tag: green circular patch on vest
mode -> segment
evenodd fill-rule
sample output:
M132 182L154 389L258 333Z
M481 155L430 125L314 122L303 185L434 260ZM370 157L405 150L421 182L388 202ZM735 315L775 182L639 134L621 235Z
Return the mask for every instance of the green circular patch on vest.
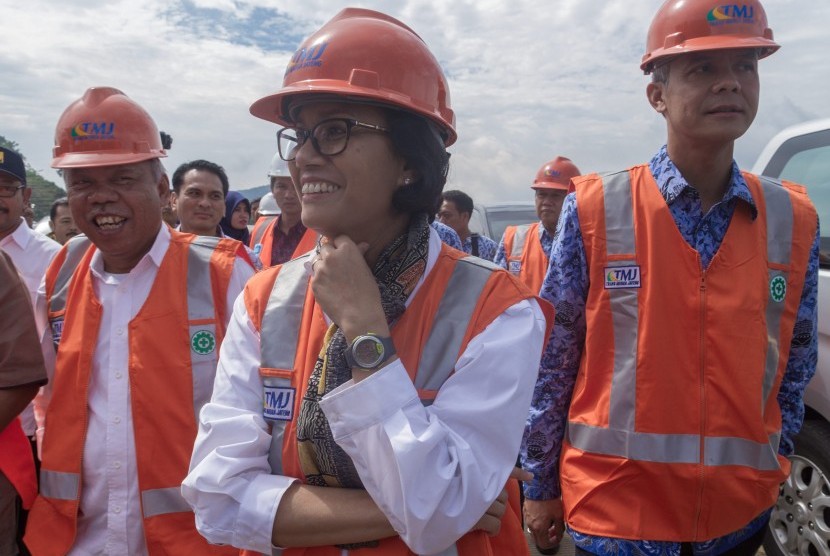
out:
M191 347L194 352L198 354L205 355L213 352L216 346L216 342L214 334L206 330L200 330L193 335L191 339Z
M776 302L780 302L784 300L786 293L787 287L786 280L781 276L775 276L770 282L770 293L772 300Z

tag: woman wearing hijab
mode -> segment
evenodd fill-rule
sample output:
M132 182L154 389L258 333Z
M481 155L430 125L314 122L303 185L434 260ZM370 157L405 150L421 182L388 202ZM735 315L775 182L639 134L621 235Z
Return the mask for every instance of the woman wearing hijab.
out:
M248 224L251 214L251 206L249 201L240 193L236 191L228 191L225 200L226 209L225 216L221 219L220 224L223 233L228 237L241 241L244 245L248 244L250 233L248 228Z
M200 414L200 429L183 494L195 511L198 530L210 541L268 554L316 556L403 556L413 554L526 555L528 550L516 509L507 503L505 488L516 460L551 311L507 272L444 245L430 225L446 180L449 158L446 148L457 139L446 78L424 43L408 26L382 13L347 8L304 42L288 65L281 90L252 104L252 114L285 127L278 134L280 156L287 161L302 207L302 222L322 236L318 250L255 275L237 301L221 353L213 397Z

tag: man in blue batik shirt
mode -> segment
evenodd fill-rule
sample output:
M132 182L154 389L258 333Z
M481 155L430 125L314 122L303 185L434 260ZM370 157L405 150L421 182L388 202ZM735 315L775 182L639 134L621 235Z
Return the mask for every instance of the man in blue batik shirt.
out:
M646 91L650 104L667 122L667 144L645 165L611 175L578 178L562 210L541 295L556 306L556 323L545 351L522 446L523 466L535 475L525 486L525 498L537 502L525 510L528 527L541 548L556 544L563 534L563 516L580 554L615 555L653 554L678 555L754 554L761 542L787 463L774 454L789 455L804 415L802 396L817 364L817 295L819 232L814 208L798 186L787 187L740 172L733 159L734 141L748 129L757 111L759 92L757 61L777 50L761 4L752 0L738 16L711 0L668 0L657 13L651 27L642 69L653 78ZM650 390L666 391L691 379L701 387L677 390L673 399L649 398ZM700 428L696 434L659 430L661 417L672 427L682 428L686 418ZM666 319L667 305L699 317L700 327L682 318ZM739 521L723 530L705 518L717 514ZM728 500L709 486L725 478L733 491ZM730 249L736 245L761 245L759 258ZM712 425L734 422L735 436L711 430ZM748 350L734 339L742 333L761 349ZM678 354L672 364L653 364L667 353ZM644 345L649 339L666 337L681 341ZM654 253L665 253L667 243L676 250L667 257L647 258ZM735 307L735 299L748 301L724 317L723 307ZM737 277L750 275L770 280L748 283ZM758 442L774 421L779 430ZM656 275L672 277L659 285L649 278ZM721 316L720 322L708 320L706 310ZM716 365L722 360L736 363L727 370ZM657 299L647 297L654 292L671 292ZM731 404L723 401L724 390L732 395ZM752 377L753 381L739 382L733 377ZM654 331L655 318L664 329ZM725 267L737 278L731 283ZM711 287L726 282L730 288Z

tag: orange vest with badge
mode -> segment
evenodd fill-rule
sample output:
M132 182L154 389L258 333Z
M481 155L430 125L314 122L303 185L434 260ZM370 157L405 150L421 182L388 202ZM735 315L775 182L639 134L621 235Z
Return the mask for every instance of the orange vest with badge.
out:
M4 475L15 488L21 498L24 509L30 508L37 494L37 484L34 461L31 445L22 428L19 417L15 419L0 432L0 474Z
M681 235L647 165L614 174L574 179L580 224L591 285L586 302L587 335L574 389L559 469L567 523L577 532L606 537L661 541L692 542L716 538L738 530L776 503L780 485L789 472L789 460L777 454L782 429L777 394L787 363L794 324L817 224L816 212L801 187L744 174L758 211L755 219L748 204L737 202L726 235L707 269L701 270L699 255Z
M235 259L244 247L234 240L194 236L171 231L171 241L146 301L129 325L129 375L138 481L146 544L150 556L189 554L233 554L237 551L209 545L196 531L193 511L180 495L180 484L186 475L197 428L199 409L209 400L216 366L217 350L225 332L226 294ZM103 308L94 292L90 264L95 249L86 237L72 238L46 272L46 288L50 323L58 350L52 397L46 413L46 431L42 449L41 491L29 515L25 541L33 555L65 555L74 544L83 478L82 467L88 409L87 392Z
M450 248L443 244L434 268L427 277L410 305L391 330L397 353L409 373L424 405L430 405L438 393L435 385L440 385L451 375L456 361L469 341L509 307L532 296L519 282L489 263ZM293 404L292 416L297 414L327 329L324 315L314 300L303 264L307 257L302 257L255 277L246 286L245 297L249 315L262 336L281 340L262 344L262 365L260 372L265 386L295 392L294 396L285 397L283 405ZM469 532L442 554L462 556L507 556L528 554L518 503L518 485L512 478L509 482L510 504L502 519L501 532L492 538L482 531ZM272 441L269 459L273 473L303 479L298 455L296 421L272 420ZM408 556L414 554L398 536L380 540L380 546L349 551L351 556ZM341 548L328 547L283 549L282 556L340 556ZM468 327L446 326L445 312L453 311L453 322L468 322ZM547 313L549 323L553 322L552 307L540 300L539 304ZM274 293L282 299L280 308L267 302ZM430 349L430 345L439 345L440 349Z
M264 217L258 220L253 229L250 240L250 246L259 257L262 263L264 269L276 265L271 260L274 238L274 228L279 221L279 217L275 217L269 220L264 220ZM294 251L291 257L293 259L312 250L316 246L318 235L312 229L307 229Z
M542 248L540 237L541 231L541 222L517 226L510 226L505 229L503 240L508 271L519 278L531 291L537 294L540 292L548 266L549 258Z

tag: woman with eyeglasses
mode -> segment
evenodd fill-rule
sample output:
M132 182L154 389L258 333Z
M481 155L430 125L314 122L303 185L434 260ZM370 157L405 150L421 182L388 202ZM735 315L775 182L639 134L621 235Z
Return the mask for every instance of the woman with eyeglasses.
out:
M409 27L386 15L363 9L345 9L304 42L288 65L281 90L252 104L252 114L285 127L278 134L279 154L287 162L302 205L302 222L323 237L317 250L254 276L238 301L222 348L213 399L200 414L200 430L183 494L195 510L198 529L212 542L287 556L450 554L465 556L529 554L516 506L508 502L508 483L518 451L551 312L506 271L443 245L429 224L439 204L450 160L446 148L457 140L446 78L424 43Z

